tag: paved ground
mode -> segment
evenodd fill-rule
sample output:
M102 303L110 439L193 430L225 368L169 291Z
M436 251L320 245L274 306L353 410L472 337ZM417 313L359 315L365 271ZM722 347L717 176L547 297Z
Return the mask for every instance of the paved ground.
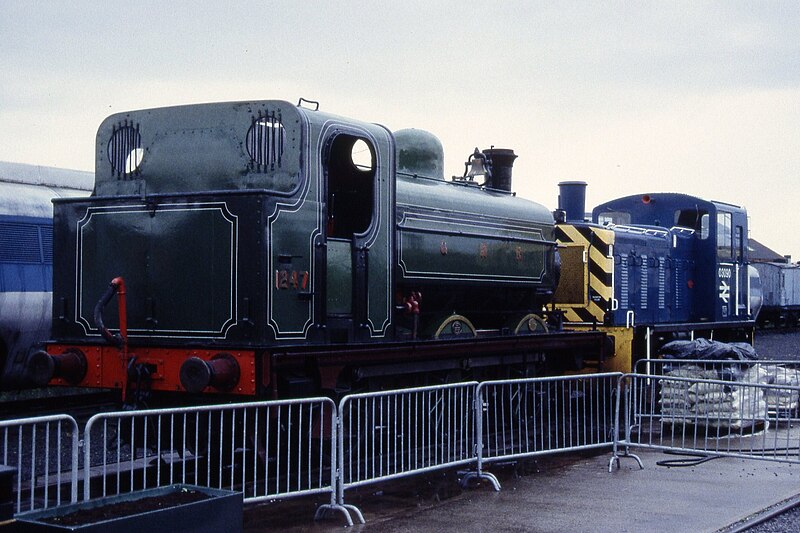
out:
M504 490L496 493L487 485L461 492L439 503L433 495L431 478L416 478L416 491L408 480L403 487L389 485L382 491L374 489L369 493L348 494L348 502L358 504L368 523L352 527L351 532L407 532L411 531L472 532L570 532L689 532L716 531L800 492L800 466L726 458L713 460L693 467L669 468L656 465L657 461L675 457L643 450L644 471L631 459L624 459L620 469L608 474L608 454L589 457L574 456L542 464L542 471L515 477L511 471L499 471ZM269 530L331 532L342 531L343 521L339 516L318 524L312 521L316 500L284 503L248 511L246 521L246 532Z

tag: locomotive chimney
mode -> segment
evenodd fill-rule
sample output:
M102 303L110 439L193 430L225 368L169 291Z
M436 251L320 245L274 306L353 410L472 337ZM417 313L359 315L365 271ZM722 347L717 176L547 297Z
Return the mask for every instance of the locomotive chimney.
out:
M558 209L563 210L566 215L566 222L583 222L585 214L585 192L587 183L582 181L567 181L559 183Z
M491 161L491 176L486 186L493 189L511 192L512 172L513 165L515 160L518 156L514 154L513 149L490 148L490 149L483 150L483 154Z

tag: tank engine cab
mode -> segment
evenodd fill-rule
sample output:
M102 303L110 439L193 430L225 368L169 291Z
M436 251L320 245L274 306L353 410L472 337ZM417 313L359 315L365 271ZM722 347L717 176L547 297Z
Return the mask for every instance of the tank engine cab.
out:
M557 280L553 215L543 206L510 193L511 150L496 150L480 156L484 162L496 159L494 178L479 184L473 171L454 181L443 179L441 144L430 134L413 129L394 133L381 126L324 113L312 107L275 100L192 105L118 113L106 119L97 131L95 193L88 199L63 199L55 201L54 252L53 342L27 361L35 382L147 391L293 396L348 389L354 380L372 376L390 377L413 373L461 371L483 365L502 367L525 358L536 342L514 340L513 346L478 342L480 338L539 334L542 309L552 296ZM602 335L544 339L554 351L602 351ZM475 342L466 347L441 346L455 340ZM108 305L117 293L118 306Z
M684 194L668 193L633 195L603 203L593 209L590 222L584 222L583 197L586 184L582 182L563 182L560 186L559 206L566 211L565 222L556 226L564 275L574 279L564 280L556 295L556 304L566 310L566 319L576 325L601 325L614 337L616 356L609 360L609 367L623 371L629 371L636 359L652 356L661 345L673 339L702 337L714 340L752 342L754 322L762 301L757 274L749 264L747 252L747 215L745 209L731 204L705 200Z
M125 390L126 384L159 391L257 394L271 381L271 352L266 348L386 338L391 320L394 175L394 149L390 132L380 126L348 120L279 101L195 105L135 111L110 116L98 129L94 195L88 199L55 201L54 263L61 266L54 274L53 343L28 361L33 380ZM99 307L112 279L124 279L126 305ZM126 353L108 342L100 318L113 330L125 330Z

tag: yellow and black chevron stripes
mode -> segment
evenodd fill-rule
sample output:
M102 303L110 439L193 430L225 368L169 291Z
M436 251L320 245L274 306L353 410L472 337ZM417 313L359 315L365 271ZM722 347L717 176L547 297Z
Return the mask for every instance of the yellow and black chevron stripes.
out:
M556 294L556 305L565 312L565 318L568 322L589 323L602 323L606 312L610 310L613 297L613 271L614 261L612 255L615 234L609 230L594 226L561 224L556 226L556 239L563 250L576 250L579 246L583 253L562 253L562 280L569 284L581 283L582 298L578 299L574 297L560 301Z
M563 309L566 322L587 323L595 323L602 324L603 318L605 311L592 301L587 306L581 307L568 307Z

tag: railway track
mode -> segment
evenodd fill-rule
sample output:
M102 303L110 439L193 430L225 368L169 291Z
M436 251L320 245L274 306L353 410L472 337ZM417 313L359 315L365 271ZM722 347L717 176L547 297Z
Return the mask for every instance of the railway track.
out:
M783 501L743 520L719 531L718 533L780 533L797 530L797 525L800 520L800 493L798 495Z
M75 389L48 389L46 390L32 390L13 392L5 392L0 395L0 420L12 420L18 418L27 418L60 414L67 414L73 417L81 425L96 413L117 410L120 406L118 394L112 391Z

